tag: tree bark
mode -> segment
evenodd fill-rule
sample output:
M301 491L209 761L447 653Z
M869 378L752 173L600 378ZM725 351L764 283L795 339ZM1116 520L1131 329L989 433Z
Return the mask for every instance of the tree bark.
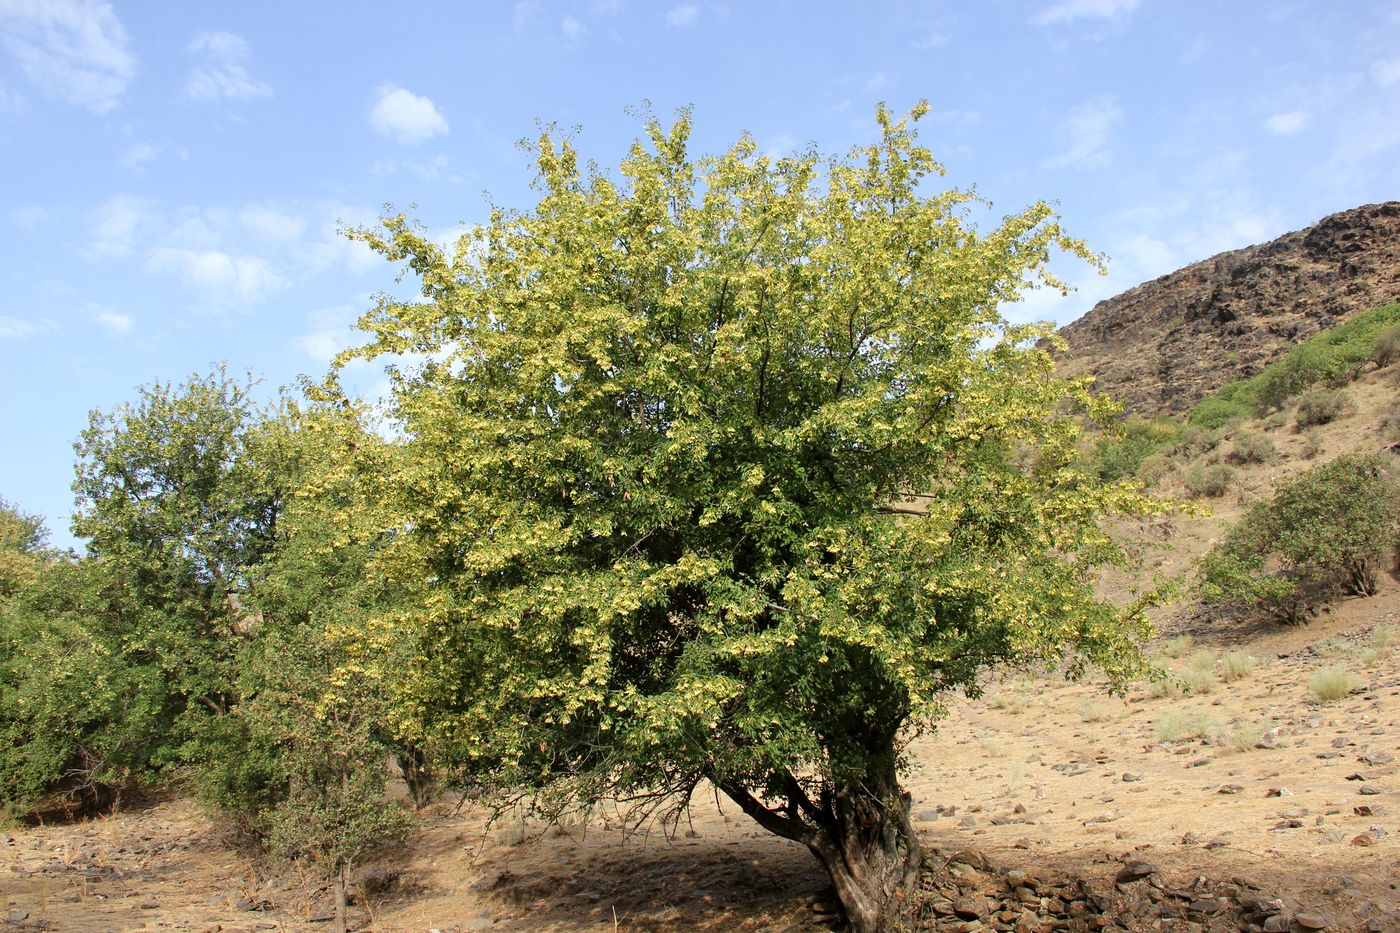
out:
M888 764L872 767L861 782L824 785L819 801L812 801L795 780L789 778L788 805L778 810L764 805L744 787L720 781L718 786L748 814L770 831L805 844L826 870L853 933L877 933L891 928L911 905L910 896L916 884L923 854L910 818L911 796L900 787L892 756Z
M347 891L350 873L350 864L346 862L340 865L337 873L335 885L335 917L334 926L336 933L347 933L348 929L347 922Z

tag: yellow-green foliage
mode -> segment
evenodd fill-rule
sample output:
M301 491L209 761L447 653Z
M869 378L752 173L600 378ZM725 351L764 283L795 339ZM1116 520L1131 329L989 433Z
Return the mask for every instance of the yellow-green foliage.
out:
M1098 567L1122 558L1102 529L1106 512L1159 508L1126 484L1104 484L1078 466L1084 413L1102 423L1111 413L1081 382L1056 379L1045 326L1009 326L997 307L1037 282L1059 288L1046 263L1056 251L1094 259L1039 202L984 233L965 222L970 192L933 188L941 169L914 135L924 104L903 121L880 109L878 140L843 157L770 158L747 136L715 158L690 155L688 113L668 127L653 119L614 174L588 169L571 142L542 134L536 152L538 204L525 212L502 211L446 249L402 215L351 235L421 278L421 298L384 297L359 323L371 342L342 359L415 352L428 362L398 370L393 393L404 440L394 508L397 532L377 560L395 581L426 581L417 603L380 619L383 630L416 640L416 659L399 682L404 731L442 750L477 788L541 788L572 797L634 791L686 794L707 778L772 830L803 839L844 832L834 802L872 794L871 815L898 799L895 742L906 724L931 721L944 691L970 689L988 665L1037 662L1101 665L1117 681L1145 668L1133 642L1145 632L1142 603L1119 609L1095 596Z

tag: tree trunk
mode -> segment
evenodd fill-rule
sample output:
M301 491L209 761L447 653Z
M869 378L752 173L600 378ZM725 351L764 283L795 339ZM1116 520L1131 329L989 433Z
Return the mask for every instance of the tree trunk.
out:
M335 885L335 913L334 928L337 933L348 933L347 918L347 891L350 873L350 866L347 862L340 865L337 873Z
M877 933L888 928L908 909L922 859L921 849L909 819L910 799L891 774L889 784L883 788L839 787L831 796L832 825L818 833L808 846L826 869L853 933Z
M879 933L892 928L912 905L910 897L915 887L923 855L910 818L911 798L899 785L892 753L885 764L871 767L863 780L848 784L824 784L818 800L813 801L795 779L786 775L788 805L775 809L764 805L743 786L718 781L720 788L748 814L770 831L807 845L826 870L853 933Z

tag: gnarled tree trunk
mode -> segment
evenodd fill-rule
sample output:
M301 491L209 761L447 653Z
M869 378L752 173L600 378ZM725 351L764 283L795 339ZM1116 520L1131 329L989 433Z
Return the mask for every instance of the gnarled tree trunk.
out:
M878 933L889 928L908 909L922 861L922 850L912 827L909 794L900 787L892 754L887 763L871 768L860 782L823 784L815 801L795 778L784 774L786 805L776 809L766 805L743 786L720 780L717 785L749 815L773 833L804 843L826 869L853 933Z

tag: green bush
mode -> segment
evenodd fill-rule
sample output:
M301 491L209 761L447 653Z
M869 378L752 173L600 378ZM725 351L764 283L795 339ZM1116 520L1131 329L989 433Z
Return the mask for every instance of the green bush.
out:
M1184 483L1191 496L1217 498L1228 492L1234 480L1234 470L1223 464L1194 464L1184 475Z
M1290 398L1322 382L1338 383L1352 378L1366 363L1374 361L1378 346L1393 346L1393 338L1383 337L1400 327L1400 301L1359 315L1292 348L1256 375L1229 384L1199 402L1187 418L1190 423L1209 428L1218 428L1233 420L1267 413L1281 406Z
M1169 417L1148 419L1133 414L1105 433L1095 446L1092 459L1092 469L1103 481L1113 481L1137 475L1146 460L1159 452L1173 449L1183 438L1184 428L1181 423Z
M1317 604L1340 590L1368 597L1376 592L1376 572L1395 547L1397 519L1400 515L1400 485L1385 472L1386 464L1379 456L1349 455L1311 469L1280 488L1272 499L1257 503L1198 564L1199 594L1209 600L1262 609L1291 624L1306 622Z
M1263 463L1273 460L1276 455L1276 449L1273 441L1268 435L1250 432L1243 432L1235 438L1233 445L1225 458L1228 462L1241 465Z
M1329 423L1347 412L1350 406L1350 399L1343 390L1319 389L1309 392L1300 399L1295 414L1295 425L1300 430L1305 428Z
M1387 328L1376 335L1373 345L1371 360L1380 368L1385 368L1400 360L1400 324L1396 324Z

